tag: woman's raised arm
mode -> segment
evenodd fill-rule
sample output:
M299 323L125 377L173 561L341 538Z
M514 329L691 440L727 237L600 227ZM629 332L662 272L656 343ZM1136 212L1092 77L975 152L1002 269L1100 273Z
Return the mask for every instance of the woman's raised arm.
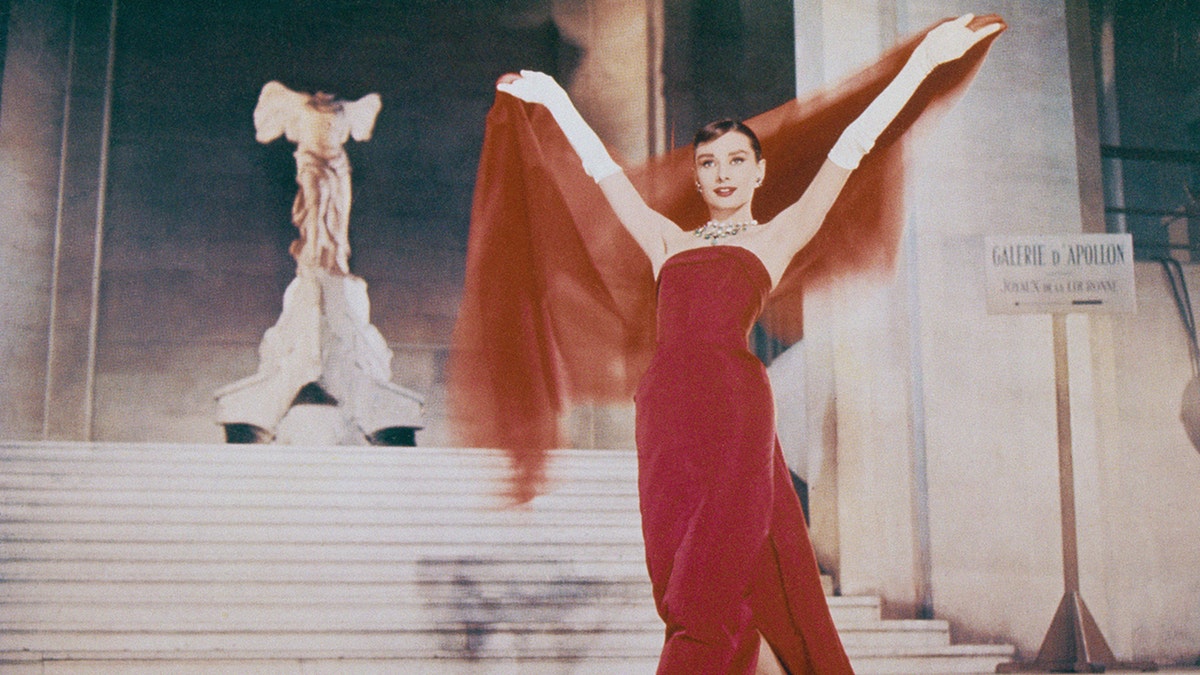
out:
M938 65L960 58L973 46L1002 28L1002 24L992 23L976 29L968 27L975 15L968 14L942 24L930 31L914 51L898 74L860 116L849 125L832 148L827 159L799 200L779 213L774 220L770 238L775 256L784 258L784 266L815 234L853 171L891 122L895 119L929 73Z
M525 101L542 104L550 112L580 159L586 173L596 181L619 220L651 260L656 270L664 255L664 233L677 228L673 223L649 207L607 151L603 143L582 117L570 100L568 94L551 76L535 71L521 71L520 76L512 79L505 78L497 85L497 89Z

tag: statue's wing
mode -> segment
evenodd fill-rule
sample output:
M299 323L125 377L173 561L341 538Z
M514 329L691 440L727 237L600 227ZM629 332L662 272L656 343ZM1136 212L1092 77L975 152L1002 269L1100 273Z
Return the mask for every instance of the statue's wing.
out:
M263 86L253 115L256 132L256 140L261 143L269 143L284 134L292 123L298 118L310 98L308 94L296 92L277 81L270 81Z
M377 93L370 93L353 102L347 102L343 104L343 114L349 122L351 136L357 141L365 141L371 138L376 118L381 108L381 99Z

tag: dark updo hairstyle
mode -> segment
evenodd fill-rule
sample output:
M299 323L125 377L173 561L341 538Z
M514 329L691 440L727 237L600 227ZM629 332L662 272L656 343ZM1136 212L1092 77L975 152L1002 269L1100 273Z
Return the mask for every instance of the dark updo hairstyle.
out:
M748 138L755 155L756 162L762 160L762 152L760 142L755 133L747 126L741 122L733 119L723 119L706 124L697 131L693 140L693 149L704 143L714 140L730 132L737 132Z

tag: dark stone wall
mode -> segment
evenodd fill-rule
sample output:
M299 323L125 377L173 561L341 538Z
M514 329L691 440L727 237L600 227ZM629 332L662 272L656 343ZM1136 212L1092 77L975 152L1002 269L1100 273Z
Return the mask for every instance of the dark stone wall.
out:
M727 117L745 119L779 105L795 97L794 13L792 0L664 0L666 35L663 58L664 91L667 102L667 133L676 146L690 143L695 130L708 122Z
M296 191L293 146L283 138L265 146L255 142L252 114L262 84L275 79L298 91L325 91L350 100L377 91L384 102L371 140L347 145L353 169L354 200L351 216L352 271L368 281L373 321L395 352L395 381L428 396L429 430L418 435L422 444L448 443L441 420L441 377L461 286L473 178L494 80L504 72L526 66L556 72L571 50L558 38L546 3L409 1L405 2L164 2L122 1L118 29L112 146L101 309L97 436L108 439L220 439L220 429L212 422L212 389L255 372L259 340L278 315L283 291L295 272L286 246L295 237L289 210Z
M581 53L556 30L549 0L121 0L116 17L110 119L103 120L110 0L14 2L8 25L0 145L9 190L0 239L7 291L0 333L9 374L0 385L0 435L12 438L42 438L42 401L50 392L50 437L120 441L219 442L223 433L214 421L214 390L256 371L261 336L278 318L284 289L295 273L287 248L295 234L289 212L296 189L293 145L281 139L263 146L254 140L252 113L262 84L274 79L297 91L326 91L348 100L376 91L384 102L371 141L346 145L353 166L352 271L369 283L373 321L394 351L394 380L427 396L428 428L417 436L421 445L451 443L442 413L442 377L461 288L474 175L496 76L520 68L542 69L567 80ZM667 1L666 78L668 113L686 143L696 124L718 115L748 116L792 96L790 1L724 3ZM62 209L55 210L68 64L75 74ZM55 253L56 218L66 213L65 256ZM107 162L102 213L96 214L101 161ZM91 304L92 265L100 266L96 303ZM59 297L60 316L48 316L53 297ZM106 157L100 158L105 124L109 131ZM74 62L68 60L74 26Z

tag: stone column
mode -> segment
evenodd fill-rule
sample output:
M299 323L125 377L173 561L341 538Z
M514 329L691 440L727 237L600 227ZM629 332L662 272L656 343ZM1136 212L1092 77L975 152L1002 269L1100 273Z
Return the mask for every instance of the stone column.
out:
M814 459L789 456L791 463L814 462L823 468L811 486L812 538L823 566L834 573L842 594L881 594L889 616L910 616L926 612L923 533L915 441L919 420L914 420L915 342L917 312L910 299L907 256L903 256L892 279L853 283L808 295L805 308L806 392L810 448L823 448ZM825 83L834 83L869 62L895 41L898 30L895 2L842 3L819 0L796 2L797 83L802 96Z
M661 0L555 0L552 4L552 14L556 25L566 38L581 49L582 55L578 68L567 86L574 102L602 139L624 159L635 163L644 160L653 149L652 139L662 135L661 75L654 71L661 57L661 22Z
M619 159L637 164L663 148L664 110L662 100L661 67L662 0L553 0L552 13L555 24L567 39L582 50L581 61L570 82L564 83L577 107ZM633 404L596 405L588 404L574 407L565 422L571 446L589 448L634 448Z
M100 261L103 239L104 167L106 162L110 51L115 13L111 2L85 1L77 3L14 2L11 10L0 122L1 181L0 210L6 220L0 254L5 289L0 330L7 375L0 389L1 430L10 437L90 440L91 434Z

